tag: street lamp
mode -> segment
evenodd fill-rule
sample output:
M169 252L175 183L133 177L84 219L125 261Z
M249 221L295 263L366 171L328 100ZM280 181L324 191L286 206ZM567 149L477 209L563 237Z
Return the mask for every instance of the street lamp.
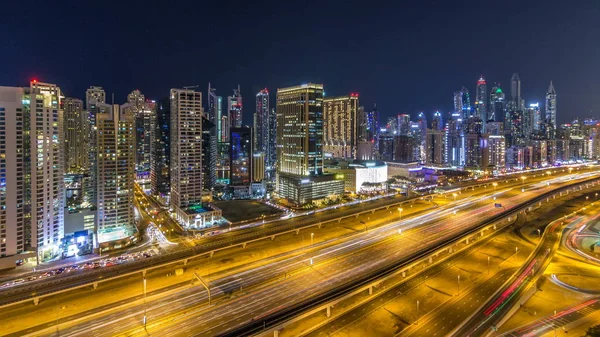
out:
M498 184L495 182L492 184L494 187L494 191L496 191L496 188Z
M144 311L143 322L145 328L146 326L147 321L146 302L147 285L147 281L145 276L143 279L143 286L144 304Z
M488 267L488 275L490 272L490 256L487 257Z
M457 296L461 295L460 294L460 275L457 275Z
M518 263L518 247L515 247L515 252L516 260Z
M419 300L416 301L417 314L416 321L416 325L418 325L419 315Z
M524 192L524 182L526 178L525 176L521 176L522 184L522 192Z
M311 233L311 247L313 245L314 235L314 233Z
M401 208L396 209L399 211L400 220L401 220L402 214L403 209Z
M455 193L453 193L454 201L456 201L457 194Z
M538 237L541 238L541 231L538 227L537 231L538 233Z

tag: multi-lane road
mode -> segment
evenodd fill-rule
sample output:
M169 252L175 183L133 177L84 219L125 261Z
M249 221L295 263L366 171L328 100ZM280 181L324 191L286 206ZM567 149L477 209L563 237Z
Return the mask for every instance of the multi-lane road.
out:
M243 326L261 324L261 319L271 313L301 302L308 298L325 293L384 267L395 263L429 247L433 247L467 229L504 210L493 205L501 199L505 209L509 209L539 194L566 183L560 178L549 186L534 179L526 185L524 194L519 189L498 187L496 192L490 189L486 193L486 197L473 198L465 197L452 205L439 207L437 211L399 222L395 221L387 225L358 234L337 244L314 250L301 256L229 276L221 280L214 280L211 284L213 298L225 293L232 298L217 305L205 307L206 293L199 287L179 291L174 294L146 303L148 322L146 330L140 325L142 308L137 304L71 327L66 323L60 335L79 335L85 332L97 335L112 335L119 331L134 334L149 331L164 335L192 332L197 335L213 335L230 331ZM255 287L248 291L244 291L249 287ZM402 227L402 234L397 234ZM494 193L497 200L492 199Z

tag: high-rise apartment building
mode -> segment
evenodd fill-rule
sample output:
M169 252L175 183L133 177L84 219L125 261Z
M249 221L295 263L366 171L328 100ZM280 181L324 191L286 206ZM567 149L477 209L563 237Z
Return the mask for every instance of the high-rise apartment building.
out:
M475 110L476 114L482 121L484 126L488 119L488 98L487 85L485 80L482 75L477 82L476 93Z
M276 173L277 153L276 143L277 135L277 117L275 109L271 108L269 112L269 119L268 140L266 158L265 164L266 176L270 181L274 181Z
M463 119L465 120L473 116L473 109L471 103L470 95L468 90L467 88L463 86L461 90L461 94L460 96L462 100L461 106L463 115Z
M398 134L401 135L409 135L410 133L410 116L407 114L400 114L397 116L398 122L397 120L398 126Z
M63 112L61 108L62 93L59 87L53 84L32 81L28 92L23 97L24 106L29 118L25 125L29 127L29 151L25 150L25 156L29 159L30 169L25 178L30 187L28 191L30 216L31 240L31 246L36 247L39 255L44 258L51 257L64 234L64 200L63 196L64 190L64 163L62 155L63 129L62 131Z
M266 88L256 93L256 107L253 130L254 144L254 153L268 153L269 137L269 132L270 128L269 121L270 114L269 103L269 93Z
M387 119L386 126L386 130L389 134L396 135L398 132L398 122L396 118L392 117L388 117Z
M130 104L131 108L135 114L139 113L144 107L146 100L145 95L144 95L137 89L128 94L127 99L127 103Z
M420 112L418 116L416 124L416 128L411 126L412 133L415 140L415 159L421 163L425 163L426 157L426 140L427 124L427 120L424 112Z
M444 126L442 116L440 112L438 111L436 111L433 116L432 123L431 122L432 128L433 130L437 130L439 131L444 129Z
M91 86L86 92L86 100L85 105L86 103L85 109L89 111L91 107L89 103L93 100L97 103L105 103L106 101L106 94L102 87L96 86Z
M135 165L135 108L132 104L118 105L111 105L98 103L99 110L96 115L97 167L97 237L101 249L109 247L107 243L119 240L126 240L135 233L133 205Z
M344 185L343 180L336 180L335 176L323 175L323 85L310 83L298 86L278 89L277 94L277 189L279 196L294 204L303 204L332 195L343 193Z
M556 117L556 91L551 80L548 91L545 98L545 117L546 121L553 125L555 130L557 126Z
M222 97L216 95L216 89L211 87L211 85L209 82L208 89L208 110L206 113L208 119L211 123L215 125L215 130L218 143L219 142L223 141L222 138Z
M203 173L202 180L204 190L212 190L216 185L216 180L217 176L216 171L217 149L216 130L216 125L212 123L209 119L203 117L202 126L202 169Z
M153 162L155 166L156 182L157 191L156 194L164 197L170 193L170 140L170 97L165 97L157 102L156 110L157 112L155 156Z
M445 145L444 142L445 138L444 131L437 129L427 129L425 137L425 159L424 163L428 165L440 165L444 164Z
M505 137L502 135L493 135L491 134L487 136L488 151L489 157L488 161L490 166L492 166L498 170L504 168L506 163L505 160L506 156L505 155L506 146Z
M229 123L229 127L241 127L243 123L243 109L242 98L240 88L238 84L238 88L234 90L233 96L228 96L228 105ZM228 129L226 133L229 133Z
M83 101L73 98L66 98L62 101L63 107L64 155L64 165L66 173L83 173L87 171L88 159L88 140L89 124L87 116L83 109Z
M142 189L147 193L152 193L157 190L157 178L153 161L154 159L154 152L156 132L157 108L156 102L152 100L146 100L144 95L138 90L135 90L128 95L127 102L135 117L136 139L136 154L135 158L136 162L136 180Z
M357 154L358 136L357 113L359 102L359 96L356 92L347 96L329 97L323 99L324 137L324 152L331 154L333 158L356 159Z
M30 170L26 165L24 147L26 143L27 132L25 124L29 112L26 108L24 99L26 94L26 89L18 87L0 87L0 181L2 185L0 189L0 269L14 268L17 254L24 252L30 243L31 223L26 223L26 176L26 172Z
M170 126L171 154L170 166L171 172L171 191L170 200L178 221L186 226L202 226L202 219L195 216L202 211L202 191L203 187L202 178L202 120L203 116L202 101L202 94L191 89L171 89L170 95L171 103L171 122Z
M458 167L464 165L464 138L462 135L462 112L454 112L448 121L445 133L445 162L451 166Z

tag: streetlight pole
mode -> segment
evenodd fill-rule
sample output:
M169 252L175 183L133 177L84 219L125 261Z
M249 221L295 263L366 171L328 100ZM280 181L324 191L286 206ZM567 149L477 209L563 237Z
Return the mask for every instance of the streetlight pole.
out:
M518 262L518 247L515 247L515 250L516 262Z
M416 301L417 314L416 321L416 325L418 325L419 315L419 300Z
M490 256L487 257L488 267L488 275L490 272Z
M399 215L400 219L398 220L401 220L402 214L403 209L401 208L396 209L399 211Z
M457 275L457 296L461 295L460 294L460 275Z
M147 282L146 277L143 277L143 286L144 304L144 315L143 320L144 328L146 328L147 320L147 311L146 302L147 286Z
M314 234L315 233L311 233L311 248L313 246Z

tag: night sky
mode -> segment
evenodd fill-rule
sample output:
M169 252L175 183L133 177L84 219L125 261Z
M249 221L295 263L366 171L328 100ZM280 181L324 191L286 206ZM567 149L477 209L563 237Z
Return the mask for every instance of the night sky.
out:
M11 1L3 4L0 26L0 86L27 86L30 78L58 84L68 96L83 98L89 85L102 85L109 95L115 93L115 103L123 103L131 90L139 89L149 98L156 99L168 96L169 88L197 85L205 97L209 80L225 100L239 82L245 100L244 121L249 124L254 110L254 95L265 86L272 92L271 101L274 105L276 88L309 82L324 83L327 96L360 92L362 105L369 109L376 101L384 123L386 116L424 111L429 115L437 109L448 113L452 108L452 93L465 85L474 96L475 84L481 73L487 79L489 91L493 82L500 82L508 95L512 72L519 72L522 83L522 94L526 102L543 102L550 80L554 81L558 97L558 121L563 124L576 116L600 116L600 4L597 0L555 1L303 1L78 1Z

